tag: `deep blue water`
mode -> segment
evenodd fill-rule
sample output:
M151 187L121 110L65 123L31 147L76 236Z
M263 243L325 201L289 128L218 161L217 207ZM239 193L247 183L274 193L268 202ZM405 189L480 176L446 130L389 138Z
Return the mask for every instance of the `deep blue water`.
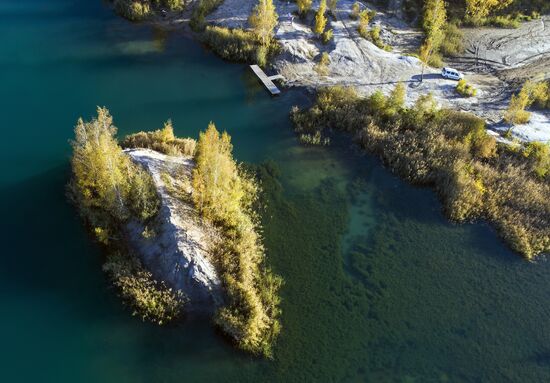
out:
M509 382L550 382L549 264L544 260L529 264L508 250L488 227L482 224L452 225L441 215L439 202L432 191L410 187L387 172L375 159L362 155L343 137L328 148L303 148L296 143L287 114L292 105L308 102L300 91L285 91L281 97L271 99L245 67L224 62L178 32L169 34L120 20L101 1L42 0L0 1L0 195L1 228L0 277L0 367L3 382L169 382L228 381ZM286 281L283 291L283 332L275 350L275 361L261 361L236 351L210 324L189 320L162 329L133 318L121 304L101 272L101 254L63 194L68 177L69 140L77 117L92 117L97 105L109 107L121 134L158 128L171 117L178 135L195 137L211 120L231 134L237 159L258 164L270 160L278 174L265 180L269 206L264 216L265 240L271 265Z

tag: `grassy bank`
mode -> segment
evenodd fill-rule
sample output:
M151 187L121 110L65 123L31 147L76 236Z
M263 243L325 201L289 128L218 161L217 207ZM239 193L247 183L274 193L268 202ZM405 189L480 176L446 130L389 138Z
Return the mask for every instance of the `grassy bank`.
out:
M380 156L392 171L415 184L433 186L440 196L449 217L458 222L479 219L487 219L512 248L529 259L550 249L550 206L547 202L550 198L550 152L547 145L535 143L519 147L497 145L494 138L486 133L484 121L472 115L444 109L438 109L431 96L421 97L411 109L404 106L403 89L399 85L390 97L385 97L380 91L367 98L361 98L353 89L337 87L321 90L315 104L310 110L293 109L292 116L298 134L326 136L331 129L342 130L354 134L360 144L369 152Z

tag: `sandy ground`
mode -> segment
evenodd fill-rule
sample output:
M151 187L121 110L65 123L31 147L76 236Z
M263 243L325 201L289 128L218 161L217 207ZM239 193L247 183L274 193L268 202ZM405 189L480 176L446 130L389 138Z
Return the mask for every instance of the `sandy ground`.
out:
M177 190L187 189L191 193L191 185L183 180L190 180L194 163L191 157L179 157L167 156L151 150L143 149L133 149L125 151L136 162L150 172L161 199L160 211L153 226L154 236L146 238L142 235L144 228L140 223L132 222L127 226L131 244L136 248L144 264L156 278L165 281L169 287L180 290L190 298L188 309L212 309L221 303L221 282L211 261L207 245L218 235L213 228L205 225L199 218L192 204L177 194Z
M502 116L519 78L523 80L535 73L543 73L538 78L550 78L550 16L524 24L518 29L465 29L466 54L450 60L449 65L464 72L467 80L479 90L477 96L472 98L461 98L455 91L456 82L440 77L440 71L428 68L423 83L418 82L422 69L419 60L406 54L417 50L422 38L422 33L404 23L400 13L400 0L393 0L392 12L384 12L368 2L363 3L363 8L376 9L377 15L370 24L382 27L381 38L395 49L391 52L386 52L360 36L357 31L358 22L350 19L351 6L356 0L339 0L335 18L330 19L329 26L334 32L334 40L325 46L315 37L311 29L313 22L313 12L305 21L296 16L296 3L274 0L280 19L275 36L283 46L283 53L273 62L273 69L285 77L287 85L314 88L330 85L347 85L356 87L362 94L369 94L378 89L388 92L399 82L407 84L407 101L410 105L421 95L431 92L441 105L459 110L472 112L486 120L493 131L503 132L511 128L502 124ZM207 19L212 23L230 27L247 27L247 18L256 2L255 0L227 0ZM512 134L522 140L535 140L550 141L550 113L534 112L530 124L513 127ZM330 55L329 74L321 77L315 70L315 65L323 51ZM318 2L313 5L314 10L318 6Z

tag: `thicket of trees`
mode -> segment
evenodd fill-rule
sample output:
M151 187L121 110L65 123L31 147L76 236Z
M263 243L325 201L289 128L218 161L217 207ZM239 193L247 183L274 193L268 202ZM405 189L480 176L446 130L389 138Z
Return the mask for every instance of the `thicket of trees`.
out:
M278 16L272 0L259 0L258 4L254 8L249 18L249 23L256 36L263 46L268 47L273 37L273 32L278 20Z
M367 151L379 155L394 172L416 184L434 186L440 195L448 215L456 221L486 219L494 225L500 234L513 249L528 258L550 250L550 147L545 144L530 144L522 146L497 146L494 138L486 133L484 121L472 115L445 109L439 109L430 95L422 97L410 108L404 106L403 89L397 88L388 98L378 91L364 100L351 88L334 87L323 90L319 93L316 104L309 110L293 109L292 116L298 134L323 135L330 129L337 129L353 133L359 142Z
M312 0L296 0L297 5L299 13L302 16L300 17L305 17L310 10L312 6Z
M549 82L536 82L528 80L523 85L519 93L512 96L509 106L504 115L504 120L511 124L524 124L530 121L531 113L525 110L534 104L541 108L550 108L550 86Z
M126 136L121 143L122 148L145 148L154 150L167 155L180 156L182 155L193 156L195 152L196 142L194 139L188 138L179 138L175 137L171 120L167 121L162 129L150 132L140 132Z
M215 258L228 298L228 305L219 311L216 321L220 326L241 348L250 352L270 357L273 343L280 331L279 317L280 313L279 305L280 301L278 292L283 280L274 274L264 263L264 251L258 231L258 219L252 208L257 199L258 187L253 178L236 163L232 156L232 147L229 134L225 133L220 134L211 122L205 132L201 133L197 144L196 165L193 176L193 197L195 205L203 217L220 227L223 234L223 240L215 246Z
M514 0L466 0L466 16L472 20L475 23L487 17L490 13L494 11L503 9L509 6Z
M422 66L421 81L423 80L424 73L426 65L431 65L440 66L441 59L439 55L439 50L444 40L445 34L445 29L447 18L445 4L443 0L426 0L424 8L423 26L426 36L424 41L420 49L420 54L419 56L423 64Z
M117 129L112 123L112 117L106 108L97 108L97 117L88 122L79 119L75 128L75 138L71 143L73 150L73 155L71 161L73 178L69 186L71 194L75 199L83 214L94 228L98 228L102 231L107 231L118 224L126 221L131 217L136 217L142 220L147 220L155 215L160 204L150 175L138 165L134 164L118 144L115 137Z
M493 25L506 28L517 28L522 20L529 20L539 17L541 13L550 11L550 3L546 0L447 0L449 18L460 24L477 25ZM425 0L405 0L403 4L406 14L408 14L411 20L421 15Z
M126 155L116 141L116 129L109 111L105 108L98 108L97 117L87 122L79 119L75 128L75 138L71 143L74 152L71 160L72 178L68 186L69 196L72 200L98 240L107 247L108 257L104 267L120 290L122 296L134 309L134 314L157 323L162 324L178 315L183 304L183 297L152 278L151 274L144 270L139 261L132 255L122 239L124 230L123 226L131 219L147 222L156 216L159 206L159 199L150 175Z
M114 0L113 2L116 10L119 14L128 19L134 21L140 21L149 17L157 10L161 8L170 11L179 11L183 10L184 6L183 0Z
M272 0L259 0L248 19L252 30L246 30L238 28L233 29L217 26L207 26L204 22L205 16L212 11L220 4L222 0L200 0L194 9L191 25L195 31L200 32L202 41L221 57L232 61L250 63L256 63L261 66L266 66L269 57L279 52L279 45L273 37L273 31L277 24L278 16L274 6Z

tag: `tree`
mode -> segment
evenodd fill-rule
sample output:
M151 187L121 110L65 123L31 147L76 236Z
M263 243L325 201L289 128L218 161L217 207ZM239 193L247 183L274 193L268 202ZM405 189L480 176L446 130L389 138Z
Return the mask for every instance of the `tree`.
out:
M315 22L314 31L317 35L321 35L324 32L327 21L327 19L325 15L327 6L326 5L326 0L321 0L320 5L315 17Z
M466 15L469 19L474 21L474 23L488 16L492 11L499 10L505 8L511 4L514 0L466 0Z
M446 11L445 4L443 0L427 0L424 7L423 23L422 25L425 32L427 36L432 37L439 37L442 41L443 36L442 32L446 23Z
M356 1L352 6L352 10L350 14L350 18L356 20L359 16L361 6L359 2Z
M328 7L332 14L336 11L337 7L338 0L328 0Z
M232 214L242 195L243 191L238 179L237 166L232 157L232 146L230 142L230 136L225 132L220 134L213 123L210 123L206 131L201 133L197 144L196 165L193 176L194 198L196 206L205 217L213 221L229 221Z
M105 219L100 219L101 212L106 213L117 221L124 221L132 215L144 220L154 215L158 207L158 198L150 175L137 165L133 163L118 144L115 138L117 129L113 124L113 119L106 108L97 108L97 117L88 122L79 119L75 128L75 139L71 143L73 150L73 156L71 160L73 175L71 186L72 193L82 211L94 226L106 225ZM103 230L99 227L99 234Z
M71 143L73 150L73 156L71 162L74 178L74 185L82 199L85 208L92 208L104 209L118 218L123 219L128 216L128 208L126 203L130 188L127 175L127 168L130 160L124 154L114 138L117 130L112 124L112 118L107 108L97 108L98 116L89 123L79 119L75 128L75 139Z
M387 107L393 111L398 112L405 106L406 94L406 90L404 84L400 82L395 87L390 94L387 101Z
M202 216L220 228L223 238L213 251L215 257L221 271L221 278L227 294L227 305L218 311L215 320L227 334L233 338L241 348L259 354L271 356L271 346L280 330L278 318L280 313L278 293L282 280L263 265L264 251L260 237L256 232L257 221L251 209L252 204L256 201L258 190L255 180L242 169L238 167L231 154L232 148L229 135L225 132L220 134L211 122L206 131L200 134L195 158L196 164L193 175L194 201Z
M368 32L368 25L370 20L370 16L368 10L364 9L366 10L361 11L358 16L359 18L359 22L358 31L361 36L365 38L367 38Z
M263 46L267 46L272 38L274 28L277 24L278 16L272 0L259 0L259 3L255 7L249 18L249 22L255 34Z
M523 124L529 122L530 118L530 113L524 109L529 107L541 97L545 97L544 94L548 91L547 84L543 82L539 83L527 80L524 84L522 88L518 94L512 96L509 106L504 115L504 120L509 123L514 124Z
M103 213L118 221L124 221L132 215L145 220L155 214L158 206L158 200L151 177L141 168L133 163L130 159L122 150L115 138L117 129L112 123L112 118L107 108L97 108L97 117L88 122L79 119L75 128L75 138L71 143L73 150L73 155L71 161L73 176L71 187L72 193L83 213L95 227L108 224ZM100 226L98 233L105 237Z
M446 12L444 0L427 0L425 4L424 10L423 27L426 34L426 38L420 49L420 59L422 62L421 82L423 78L426 65L428 65L433 55L438 52L440 46L444 38L444 29L446 22Z
M308 13L311 8L312 4L312 0L297 0L297 2L298 10L301 16L303 17Z

